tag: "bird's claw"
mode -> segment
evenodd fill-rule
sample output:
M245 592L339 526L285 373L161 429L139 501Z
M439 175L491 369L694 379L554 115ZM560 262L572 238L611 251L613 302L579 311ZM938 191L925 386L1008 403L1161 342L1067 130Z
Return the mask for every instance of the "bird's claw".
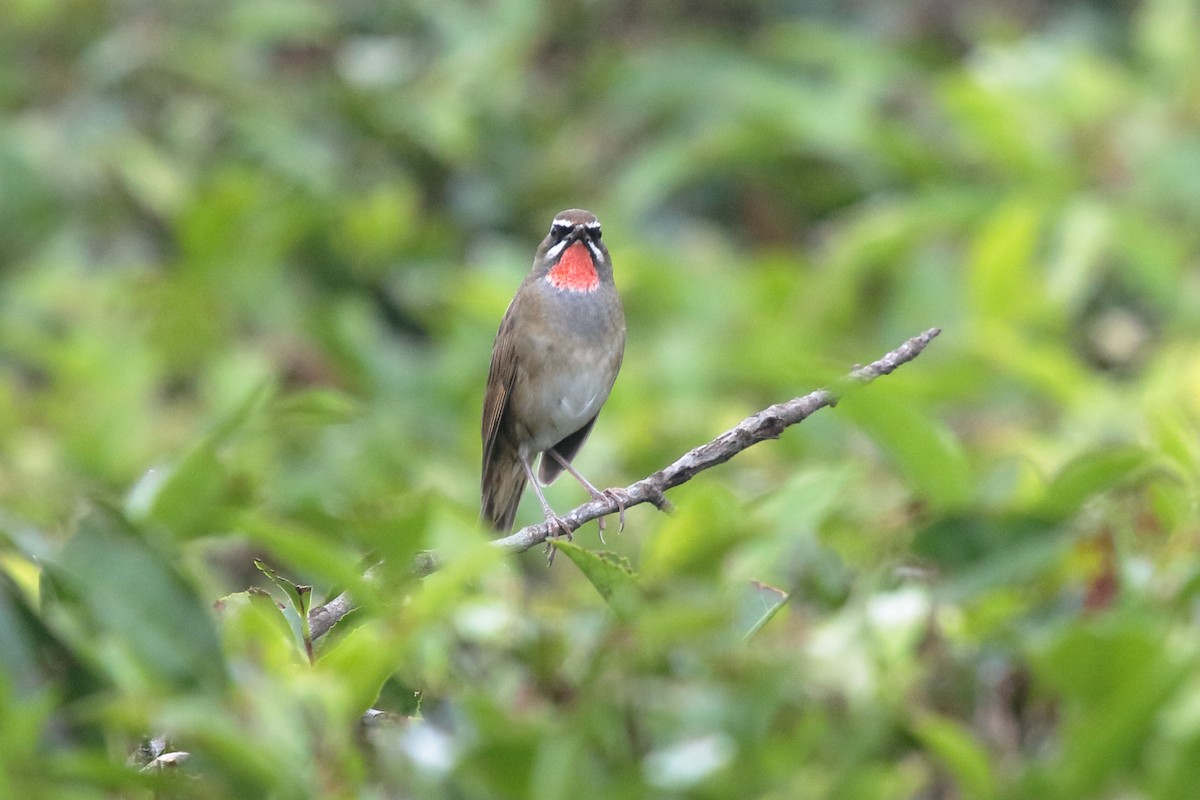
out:
M552 514L546 517L547 531L546 545L547 565L552 566L556 552L557 552L552 543L554 539L565 538L568 542L573 540L573 535L572 531L564 520L556 515Z
M629 498L628 493L623 489L613 487L593 494L593 500L603 500L615 503L618 508L619 524L618 533L623 532L625 525L625 516L626 504ZM602 516L597 518L600 542L605 545L604 533L606 529L606 517Z
M618 533L623 532L625 525L625 517L626 505L629 499L629 495L624 489L616 488L610 488L605 490L602 494L617 504L618 510L619 524Z

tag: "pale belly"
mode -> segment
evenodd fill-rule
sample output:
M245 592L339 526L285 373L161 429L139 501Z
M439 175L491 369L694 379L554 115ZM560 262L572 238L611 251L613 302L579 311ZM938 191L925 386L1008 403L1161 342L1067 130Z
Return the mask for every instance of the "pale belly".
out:
M534 367L519 378L510 401L525 435L522 455L528 456L545 450L581 428L597 414L609 396L619 365L620 353L583 344L545 341L537 343L538 357L532 361Z

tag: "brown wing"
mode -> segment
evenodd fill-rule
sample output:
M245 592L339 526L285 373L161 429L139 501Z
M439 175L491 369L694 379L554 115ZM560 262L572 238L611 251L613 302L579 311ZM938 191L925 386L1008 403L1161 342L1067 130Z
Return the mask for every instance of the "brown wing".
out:
M502 321L495 340L482 410L482 463L485 482L488 474L488 466L492 459L503 416L516 378L517 368L511 331L517 299L513 299Z

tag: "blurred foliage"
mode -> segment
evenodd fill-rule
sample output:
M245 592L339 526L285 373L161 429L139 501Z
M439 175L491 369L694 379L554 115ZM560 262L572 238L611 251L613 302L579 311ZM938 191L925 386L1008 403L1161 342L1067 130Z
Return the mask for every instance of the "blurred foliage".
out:
M1193 798L1200 775L1200 518L1200 10L1192 0L1074 3L534 2L7 0L0 8L0 583L0 797L448 797ZM494 330L553 212L578 204L603 219L629 321L625 367L580 466L601 485L630 483L764 405L808 392L935 324L946 332L918 362L674 492L675 516L639 507L603 548L589 525L548 571L540 554L502 558L476 527L479 406ZM305 654L304 609L346 588L362 606ZM444 568L418 581L407 565L424 548L438 551ZM548 491L561 510L585 498L564 480Z

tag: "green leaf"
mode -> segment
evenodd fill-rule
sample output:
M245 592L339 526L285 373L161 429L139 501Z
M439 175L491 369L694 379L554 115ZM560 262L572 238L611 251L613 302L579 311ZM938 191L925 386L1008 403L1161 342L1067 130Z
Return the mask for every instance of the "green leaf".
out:
M278 399L272 410L289 421L302 420L310 424L321 425L344 423L359 417L364 413L361 403L342 392L324 388L314 388L290 393Z
M218 459L216 444L211 437L205 437L176 462L168 466L149 469L130 491L125 507L130 516L137 521L153 521L163 525L174 534L181 537L190 537L210 533L221 526L220 516L221 500L225 492L225 469Z
M125 510L132 520L139 522L151 521L162 525L175 536L186 537L208 534L223 527L227 518L228 470L221 460L219 451L231 438L245 427L264 406L271 390L260 386L251 392L202 437L177 461L169 466L150 469L130 491L125 504Z
M743 638L748 639L752 637L784 607L789 595L782 590L758 581L751 581L742 593L739 604L738 625L743 632Z
M626 618L635 612L640 598L640 591L636 575L630 567L626 559L607 551L592 551L556 538L551 545L564 553L579 568L609 605L620 618Z
M253 589L228 595L215 604L220 622L220 635L232 659L253 659L274 675L283 675L287 669L303 663L300 657L302 647L297 630L274 598L263 589Z
M942 518L916 532L912 547L914 554L933 563L949 580L942 583L941 590L950 595L968 597L984 589L1011 583L1026 584L1035 577L1057 567L1060 555L1072 540L1069 530L1053 520L1034 515L1009 515L1003 516L969 515Z
M307 616L311 599L312 587L307 585L299 585L282 576L260 559L254 559L254 566L265 575L277 586L284 591L295 611L303 617Z
M987 752L963 725L954 720L928 713L918 713L910 724L910 729L914 735L943 765L955 779L963 797L985 800L996 796L996 783Z
M117 510L96 504L81 518L76 531L57 558L47 565L47 573L58 591L56 618L71 626L72 639L102 661L117 681L156 687L219 687L227 679L209 603L200 599L188 581L178 572L173 558L157 550Z
M984 227L973 244L971 259L968 267L970 296L979 320L990 322L1006 322L1026 318L1037 308L1034 299L1040 297L1041 287L1031 268L1033 254L1041 224L1041 212L1028 202L1014 202L1000 208Z
M323 585L337 585L355 590L362 585L362 557L360 553L340 543L336 539L298 524L264 517L255 512L247 512L236 519L236 527L255 541L269 548L274 555L295 571L310 574Z
M1154 453L1142 447L1129 445L1101 449L1084 454L1072 460L1061 469L1045 491L1043 505L1049 512L1065 517L1072 515L1090 498L1135 481L1144 475L1157 459Z
M849 465L831 466L815 465L808 468L796 471L784 484L763 499L760 506L760 513L769 519L774 526L805 531L816 531L856 483L866 479L860 471Z
M298 628L298 632L303 646L310 660L313 656L312 649L312 639L308 616L312 597L312 586L297 584L279 574L260 559L254 559L254 566L285 593L291 606Z
M316 670L334 695L337 705L335 711L346 724L352 722L375 703L384 684L399 666L398 657L386 643L388 638L386 626L379 621L368 621L326 644L316 662Z
M0 570L0 669L9 685L19 691L31 689L40 685L45 679L37 654L40 645L52 640L38 619L28 608L20 591L7 573Z
M707 481L703 483L694 482L677 490L675 512L662 521L655 536L646 543L646 552L641 568L642 575L650 582L682 575L692 575L710 577L717 575L727 554L750 536L760 531L747 520L740 504L719 486Z
M865 390L849 392L837 405L838 412L848 417L864 431L888 457L916 492L940 509L949 510L962 507L969 501L972 492L973 472L956 438L944 424L921 412L916 400L902 398L882 388L874 391L869 387Z
M29 697L42 692L52 692L60 700L77 698L97 690L103 682L81 660L78 656L31 606L22 591L4 570L0 570L0 682L19 697Z
M1040 652L1034 654L1033 665L1040 681L1063 698L1060 755L1049 768L1049 779L1061 786L1060 797L1096 797L1110 777L1149 755L1155 739L1151 734L1159 727L1162 713L1173 706L1181 685L1194 674L1198 664L1193 648L1181 649L1156 625L1147 623L1144 615L1131 613L1110 615L1063 630Z

